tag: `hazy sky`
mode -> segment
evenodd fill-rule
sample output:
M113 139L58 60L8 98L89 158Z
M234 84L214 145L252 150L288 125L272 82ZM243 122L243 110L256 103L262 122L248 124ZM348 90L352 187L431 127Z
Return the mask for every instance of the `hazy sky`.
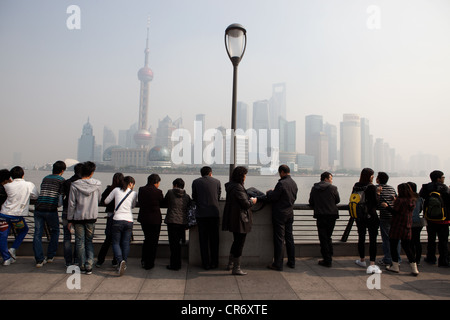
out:
M238 100L251 105L254 101L271 98L273 83L285 82L287 87L287 117L297 121L298 152L304 152L304 116L311 114L322 114L325 121L338 126L344 113L356 113L370 120L370 130L375 138L382 138L406 159L419 152L439 155L442 160L450 158L447 140L450 116L450 0L314 0L232 0L222 1L202 0L62 1L0 0L0 102L2 122L0 126L0 165L10 165L15 151L21 152L23 163L42 163L76 157L78 137L89 116L97 143L101 145L104 125L117 130L127 129L138 120L139 94L138 70L143 66L147 21L150 16L150 67L155 74L150 86L150 123L155 131L159 120L168 115L174 120L182 115L185 128L192 130L195 114L206 113L206 128L231 125L232 66L224 48L224 31L231 23L240 23L247 29L248 43L245 55L239 66ZM72 16L66 12L70 4L80 7L80 29L69 30L65 21Z

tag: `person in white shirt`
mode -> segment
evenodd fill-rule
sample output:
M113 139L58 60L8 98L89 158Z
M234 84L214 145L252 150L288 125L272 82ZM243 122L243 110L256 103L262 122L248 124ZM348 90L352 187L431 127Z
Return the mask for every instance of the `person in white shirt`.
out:
M127 257L130 250L130 244L133 225L133 218L132 209L136 206L137 200L137 193L133 190L135 183L134 177L126 176L122 187L116 187L107 197L104 202L107 204L114 200L117 205L114 211L113 221L111 229L112 245L115 258L119 264L118 273L120 277L123 274L126 268Z
M0 220L5 222L0 230L0 250L3 260L3 265L7 266L16 261L16 252L28 232L28 227L23 217L28 215L30 199L37 199L39 194L35 185L31 182L24 180L24 172L23 168L16 166L9 171L13 182L3 184L7 195L7 199L3 204L0 211ZM17 233L15 240L9 250L7 240L11 227L14 227Z

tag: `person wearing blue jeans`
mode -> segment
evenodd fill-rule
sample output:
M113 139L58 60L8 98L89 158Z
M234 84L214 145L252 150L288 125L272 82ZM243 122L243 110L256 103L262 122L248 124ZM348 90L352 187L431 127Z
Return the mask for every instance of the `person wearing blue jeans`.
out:
M23 217L11 216L0 213L0 250L4 263L9 261L15 262L15 253L16 249L20 246L23 241L29 230L29 229ZM8 251L8 246L7 239L11 228L15 228L16 233L16 237L10 249ZM13 255L10 255L12 251Z
M24 172L23 168L16 166L9 171L10 178L9 179L7 170L1 170L0 173L1 184L4 190L1 191L1 201L3 201L0 211L0 249L3 259L3 265L7 266L16 261L16 250L22 242L28 231L27 225L23 217L29 215L29 205L30 199L37 199L39 194L35 185L31 182L24 180ZM8 245L7 238L12 227L14 227L17 234L11 249L8 250Z
M112 236L112 246L115 258L118 263L125 261L126 263L130 249L130 243L133 225L133 222L126 221L122 220L113 221L111 232Z
M112 245L115 259L119 264L118 273L120 277L123 274L126 268L126 263L130 249L130 245L133 223L132 209L137 205L137 193L133 191L135 181L133 177L127 176L122 180L122 185L115 188L111 191L104 201L106 205L110 203L114 200L115 206L111 231Z
M58 206L61 205L64 189L63 185L65 180L62 176L66 168L66 164L62 161L57 161L53 164L52 173L53 174L45 176L41 184L40 193L35 205L34 219L35 227L35 232L33 240L33 250L35 255L36 267L41 267L48 262L52 262L57 250L59 234L59 227ZM45 226L46 223L50 232L50 239L47 252L47 259L44 256L42 241L42 237Z
M67 220L69 231L73 224L75 231L75 245L79 266L81 271L87 274L92 274L92 268L94 260L94 256L92 240L94 235L95 225L98 215L98 207L101 197L101 182L93 177L96 167L95 163L88 161L83 163L81 170L81 178L71 183L68 204Z
M59 223L58 212L34 211L34 219L35 231L33 239L33 250L35 255L35 259L38 264L43 264L49 261L53 261L54 256L55 257L58 245L59 231ZM48 244L47 254L47 258L45 258L44 253L42 242L42 238L45 225L46 223L49 230L50 236L50 240ZM37 265L38 267L43 265Z
M95 228L95 223L91 222L87 222L83 223L76 222L74 223L75 235L75 246L78 259L79 266L81 271L87 274L91 274L94 261L94 253L93 240Z

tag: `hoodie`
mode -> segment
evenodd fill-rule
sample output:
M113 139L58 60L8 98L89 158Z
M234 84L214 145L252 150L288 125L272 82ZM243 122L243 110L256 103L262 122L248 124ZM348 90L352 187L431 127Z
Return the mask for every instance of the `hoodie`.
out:
M310 194L309 203L314 210L314 218L325 216L334 216L339 219L339 211L336 205L340 202L340 198L337 187L326 181L320 181L322 182L315 183L311 190Z
M191 201L191 199L184 189L174 188L175 189L168 190L165 196L164 202L167 204L167 213L164 222L167 224L176 224L187 225L187 212L188 206Z
M70 222L95 222L98 216L98 207L101 197L101 181L91 178L89 179L81 179L74 181L71 185L68 204L68 215L67 220Z

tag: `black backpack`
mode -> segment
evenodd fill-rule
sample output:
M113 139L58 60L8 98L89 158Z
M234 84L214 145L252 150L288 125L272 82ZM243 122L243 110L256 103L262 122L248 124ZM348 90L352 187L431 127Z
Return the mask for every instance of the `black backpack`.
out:
M425 202L424 207L424 215L427 220L434 221L442 221L446 219L446 213L445 204L442 198L441 193L437 191L434 191L429 194L429 196Z
M365 195L365 190L368 188L366 187L362 188L359 188L354 190L350 196L349 203L349 212L351 217L357 219L355 218L360 218L367 217L368 213L367 202L366 204Z

